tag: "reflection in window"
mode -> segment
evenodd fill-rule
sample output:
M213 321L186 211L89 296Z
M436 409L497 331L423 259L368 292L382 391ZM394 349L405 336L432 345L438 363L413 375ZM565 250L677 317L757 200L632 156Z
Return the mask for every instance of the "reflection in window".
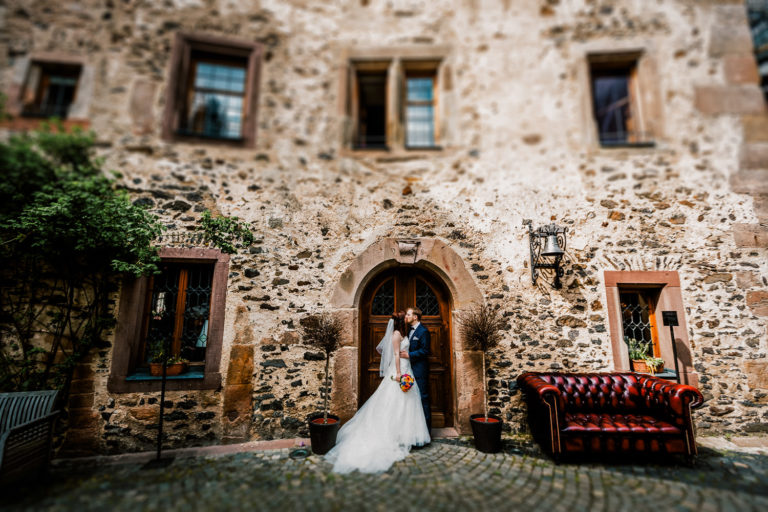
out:
M593 81L594 109L601 143L606 144L627 142L629 136L628 131L628 126L631 122L631 115L628 90L628 84L629 80L627 75L612 75L594 76Z
M192 79L189 95L190 99L185 121L186 126L182 131L188 134L209 137L233 139L241 139L246 83L246 59L223 61L211 60L211 56L201 56L193 52Z
M24 90L22 115L33 117L57 117L65 120L69 114L69 109L74 101L81 69L80 65L69 65L53 63L33 63L30 68Z
M406 97L406 147L433 147L435 143L434 108L434 99L433 95L434 85L434 77L409 77L406 81L407 92Z

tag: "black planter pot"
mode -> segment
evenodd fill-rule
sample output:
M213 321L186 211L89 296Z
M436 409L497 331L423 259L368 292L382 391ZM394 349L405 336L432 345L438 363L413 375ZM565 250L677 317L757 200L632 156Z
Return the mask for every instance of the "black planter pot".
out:
M470 416L470 423L472 428L476 449L482 452L489 453L497 453L501 451L501 434L503 422L500 417L493 415L488 415L489 422L484 422L485 414L475 414Z
M340 425L340 421L339 417L331 414L327 415L328 423L323 423L323 413L311 415L308 421L310 432L311 445L313 453L320 455L327 453L330 449L334 447L336 443L336 438Z

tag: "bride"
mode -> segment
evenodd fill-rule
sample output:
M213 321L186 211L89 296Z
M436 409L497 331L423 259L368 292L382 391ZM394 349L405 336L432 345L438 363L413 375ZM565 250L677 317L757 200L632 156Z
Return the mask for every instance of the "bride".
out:
M338 432L337 443L324 457L333 464L333 472L348 473L355 470L366 473L385 472L391 465L407 456L411 446L430 443L430 435L427 428L418 387L416 383L404 393L399 386L400 375L407 374L413 375L409 359L399 358L400 350L408 351L409 342L406 336L405 312L398 312L389 320L386 332L376 349L381 353L380 376L384 377L376 391L347 423Z

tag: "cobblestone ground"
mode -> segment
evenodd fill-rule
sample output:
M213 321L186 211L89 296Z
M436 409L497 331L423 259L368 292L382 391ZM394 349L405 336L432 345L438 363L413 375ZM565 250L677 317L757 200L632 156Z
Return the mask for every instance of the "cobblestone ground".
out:
M167 469L143 469L140 463L104 464L71 462L55 467L47 483L20 488L0 501L0 508L11 510L69 511L92 510L168 511L173 510L272 510L282 512L301 510L316 512L342 510L455 510L634 511L768 511L768 456L703 449L694 467L687 467L679 461L662 466L655 464L625 464L618 461L584 464L555 464L532 445L506 442L503 454L487 455L472 449L466 440L437 440L428 447L416 451L382 475L334 475L321 457L292 458L290 449L249 452L215 456L177 457Z

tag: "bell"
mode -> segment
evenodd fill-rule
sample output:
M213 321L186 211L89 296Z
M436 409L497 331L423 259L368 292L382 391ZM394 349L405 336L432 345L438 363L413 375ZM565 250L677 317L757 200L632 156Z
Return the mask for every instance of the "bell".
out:
M564 252L558 243L557 236L553 234L548 235L543 249L541 253L542 256L550 257L557 256L563 256Z

